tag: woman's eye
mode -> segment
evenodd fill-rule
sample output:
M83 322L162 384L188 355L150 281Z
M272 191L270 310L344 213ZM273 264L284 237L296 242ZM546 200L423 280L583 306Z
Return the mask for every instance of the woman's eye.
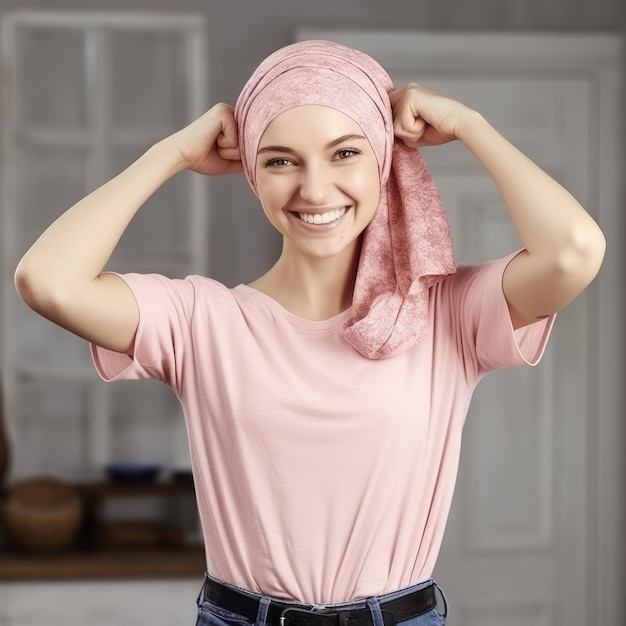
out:
M340 160L345 160L343 159L349 158L360 153L358 150L354 149L350 149L346 148L347 149L343 149L339 150L336 154L336 157Z
M266 162L265 167L284 167L290 164L292 162L288 159L284 158L275 158Z

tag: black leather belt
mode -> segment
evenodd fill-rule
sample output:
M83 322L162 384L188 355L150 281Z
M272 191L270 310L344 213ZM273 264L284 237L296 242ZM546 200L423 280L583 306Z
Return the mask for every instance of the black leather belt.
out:
M369 607L364 604L359 606L349 606L345 608L329 607L323 610L309 605L272 600L268 608L266 623L272 626L373 626L372 614ZM418 616L431 610L437 605L436 587L434 583L426 587L393 599L380 601L380 606L385 626L392 626L397 623ZM207 578L203 586L201 599L229 611L246 617L254 622L259 612L259 598L238 591L211 579Z

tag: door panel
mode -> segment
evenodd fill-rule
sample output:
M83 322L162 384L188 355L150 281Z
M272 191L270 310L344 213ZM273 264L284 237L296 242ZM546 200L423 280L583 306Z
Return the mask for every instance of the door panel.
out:
M457 490L435 576L453 597L450 626L497 623L524 626L585 623L584 572L587 566L585 547L587 539L587 508L585 475L587 440L587 376L585 358L587 328L586 297L584 293L558 320L542 363L537 368L511 369L494 372L481 381L473 399L465 429ZM526 153L585 201L588 196L589 144L589 85L585 79L518 77L507 78L476 71L472 76L433 78L433 88L455 96L479 110ZM446 148L423 150L450 216L458 259L464 262L479 262L504 255L521 245L494 185L460 144L446 152Z

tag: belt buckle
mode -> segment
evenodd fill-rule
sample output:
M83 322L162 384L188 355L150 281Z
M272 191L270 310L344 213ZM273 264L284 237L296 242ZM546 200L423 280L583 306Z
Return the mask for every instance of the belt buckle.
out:
M290 626L291 622L288 613L294 613L302 619L296 621L302 624L311 623L323 623L326 618L327 624L331 622L338 626L343 626L341 618L341 612L333 612L315 611L308 609L302 609L294 607L288 607L283 610L279 619L279 626Z

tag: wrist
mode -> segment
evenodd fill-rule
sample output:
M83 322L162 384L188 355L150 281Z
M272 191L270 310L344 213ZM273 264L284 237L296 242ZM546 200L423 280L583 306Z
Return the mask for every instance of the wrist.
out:
M169 177L188 169L189 164L180 150L178 144L171 135L159 141L147 150L146 156L159 160Z
M466 144L470 141L475 132L480 131L490 126L485 117L477 111L468 107L462 111L458 118L456 129L456 135L457 139Z

